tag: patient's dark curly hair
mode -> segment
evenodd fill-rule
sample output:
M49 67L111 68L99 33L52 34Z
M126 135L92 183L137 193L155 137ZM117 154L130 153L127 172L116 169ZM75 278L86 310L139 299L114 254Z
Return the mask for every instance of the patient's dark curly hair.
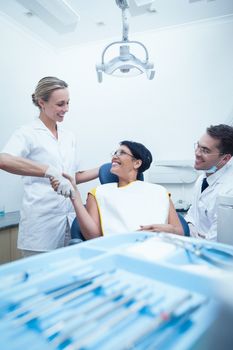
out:
M120 145L123 145L129 148L134 158L139 159L143 162L142 163L138 170L139 172L143 172L149 168L153 160L151 152L142 144L137 142L124 140L126 141L120 141Z

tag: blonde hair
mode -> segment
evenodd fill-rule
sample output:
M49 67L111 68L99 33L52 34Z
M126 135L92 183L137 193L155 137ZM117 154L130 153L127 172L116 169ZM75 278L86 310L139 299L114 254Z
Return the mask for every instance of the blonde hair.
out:
M66 82L55 77L43 77L38 83L34 93L32 95L32 100L34 104L35 105L40 108L38 101L41 99L45 101L48 101L53 91L57 90L58 89L63 89L68 87L68 85Z

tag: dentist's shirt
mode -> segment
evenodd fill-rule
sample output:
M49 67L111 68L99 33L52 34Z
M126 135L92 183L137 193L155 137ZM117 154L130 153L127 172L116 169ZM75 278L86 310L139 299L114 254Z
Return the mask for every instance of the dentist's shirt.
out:
M224 167L212 174L207 177L208 184L209 186L201 193L201 189L203 178L207 176L204 174L199 177L196 182L194 190L194 194L191 206L185 218L189 224L190 230L190 235L197 238L203 238L208 240L217 241L217 199L219 195L228 194L233 193L233 172L232 165L229 161Z
M27 176L23 176L24 190L19 228L18 241L18 248L21 249L39 251L47 251L64 246L64 238L67 222L71 223L75 216L70 200L58 194L52 189L48 178L43 178ZM79 163L76 140L72 133L64 129L58 123L58 140L39 118L28 125L23 126L14 132L2 152L17 156L23 157L42 164L52 165L62 172L66 172L73 177L79 168Z

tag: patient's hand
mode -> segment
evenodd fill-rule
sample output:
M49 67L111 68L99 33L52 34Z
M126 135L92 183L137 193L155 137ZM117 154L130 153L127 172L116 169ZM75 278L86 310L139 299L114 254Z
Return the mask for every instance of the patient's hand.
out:
M149 225L140 225L140 229L137 231L142 231L159 232L174 233L174 229L173 225L169 224L153 224Z
M70 198L72 199L76 199L75 198L79 197L81 198L77 187L75 181L75 179L71 176L65 173L62 174L64 178L68 180L73 188L72 192L71 190L71 194Z
M75 181L73 177L65 173L61 174L63 175L63 177L69 180L72 186L75 191L77 190L77 187Z
M77 188L74 180L70 175L63 173L62 176L61 175L59 179L53 178L55 177L50 177L50 183L52 187L57 193L62 195L65 197L70 197L71 199L75 197L75 194L77 190Z

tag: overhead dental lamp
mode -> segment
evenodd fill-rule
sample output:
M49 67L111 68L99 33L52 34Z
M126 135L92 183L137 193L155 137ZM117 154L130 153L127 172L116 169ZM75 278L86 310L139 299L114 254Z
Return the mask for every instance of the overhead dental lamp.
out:
M127 13L129 6L127 0L116 0L116 3L122 11L122 19L123 27L122 40L113 42L108 45L104 50L102 54L102 59L101 64L96 65L96 68L98 80L101 83L103 79L103 72L107 74L112 75L118 77L131 77L146 73L148 79L151 80L154 78L155 72L153 69L155 65L149 61L149 57L148 52L146 48L141 42L137 41L128 41L128 30L129 28L127 18ZM108 62L105 61L105 55L109 48L115 46L117 46L119 50L119 56L112 59ZM136 58L130 51L130 47L131 43L134 47L139 46L143 49L144 53L143 59Z

